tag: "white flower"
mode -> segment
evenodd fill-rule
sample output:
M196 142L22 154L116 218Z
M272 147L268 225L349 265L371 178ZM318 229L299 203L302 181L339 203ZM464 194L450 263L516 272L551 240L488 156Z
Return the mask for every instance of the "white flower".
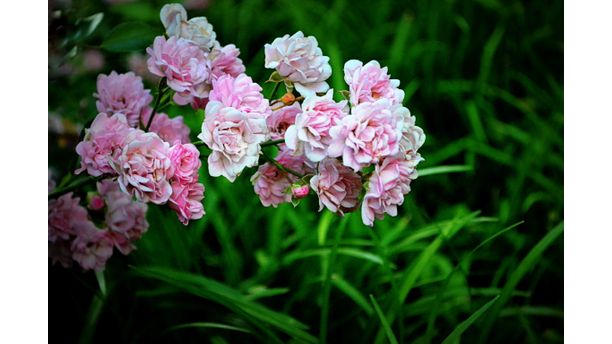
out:
M205 17L197 17L188 20L186 11L182 5L176 4L168 4L163 7L160 12L160 18L164 26L169 37L175 36L183 38L192 42L205 51L209 51L214 47L220 45L216 40L216 35L212 26Z
M295 89L304 96L312 95L316 92L325 92L330 88L326 81L331 76L331 67L329 63L329 57L323 55L314 36L305 37L301 31L299 31L291 36L287 35L276 39L270 44L265 44L265 68L275 69L283 77L294 83Z

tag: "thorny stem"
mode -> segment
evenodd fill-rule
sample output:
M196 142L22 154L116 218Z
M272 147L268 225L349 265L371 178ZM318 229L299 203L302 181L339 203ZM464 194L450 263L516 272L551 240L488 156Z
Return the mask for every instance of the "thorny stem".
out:
M291 169L282 165L277 161L269 156L265 151L261 150L261 153L264 158L264 159L273 164L276 168L280 170L294 175L298 177L298 178L302 178L305 176L298 172Z
M151 125L154 117L159 109L159 106L162 98L166 90L166 79L165 77L160 80L160 81L158 85L158 90L155 104L145 129L148 132Z
M57 188L57 189L48 194L48 199L51 199L77 189L82 186L92 183L94 183L104 178L104 176L92 177L94 176L91 176L84 178L77 181L67 186L61 188Z

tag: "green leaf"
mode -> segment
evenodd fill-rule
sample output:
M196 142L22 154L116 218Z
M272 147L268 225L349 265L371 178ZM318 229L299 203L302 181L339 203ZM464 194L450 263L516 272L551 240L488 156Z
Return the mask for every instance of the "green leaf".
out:
M458 325L444 340L441 344L451 344L458 343L462 333L468 328L481 316L498 300L500 296L498 295L493 299L488 302L476 311L467 319Z
M174 331L179 329L190 328L206 328L223 329L227 330L248 333L252 332L246 329L225 324L208 322L195 322L191 323L183 324L171 327L168 331Z
M432 175L441 174L455 173L462 172L469 172L473 170L473 167L468 165L447 165L445 166L440 166L428 168L423 169L418 171L418 176L421 177Z
M368 316L373 314L374 311L370 305L365 297L352 285L341 276L334 273L331 280L332 284L354 301L354 302L364 310Z
M143 23L137 22L129 22L120 24L112 30L100 46L105 50L113 52L123 52L142 51L147 47L151 45L156 35L154 30L149 26Z
M158 267L137 268L135 268L136 273L144 277L163 281L185 292L217 303L231 310L240 315L247 321L272 337L269 327L279 330L302 342L311 343L315 343L317 339L305 331L308 327L295 319L287 315L273 311L264 306L250 300L244 295L230 287L219 282L204 277L200 275L177 271L173 269Z
M528 272L540 261L540 257L549 246L562 234L564 227L564 223L562 222L554 228L543 237L531 250L511 275L502 290L499 301L492 310L483 328L481 336L481 342L485 342L489 334L494 323L502 309L510 299L515 289L524 276Z
M385 315L384 314L373 295L369 294L370 298L376 312L381 322L381 324L386 334L388 339L391 344L397 344L398 342L393 333L389 324L386 319Z

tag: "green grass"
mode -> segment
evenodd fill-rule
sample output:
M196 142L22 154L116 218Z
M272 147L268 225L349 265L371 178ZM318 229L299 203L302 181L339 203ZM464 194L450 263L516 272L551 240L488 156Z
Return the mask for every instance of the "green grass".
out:
M125 342L298 343L321 342L389 343L524 342L553 343L563 341L563 4L513 1L395 1L361 2L341 0L328 1L214 0L206 10L189 11L190 16L207 15L222 44L236 43L250 76L263 83L271 72L263 68L263 45L284 34L301 30L307 35L315 35L325 55L330 56L333 73L329 81L335 89L345 89L341 67L347 59L379 60L401 84L407 106L427 135L418 176L397 217L378 221L372 229L362 225L359 212L340 218L326 211L320 213L313 195L298 205L285 204L273 209L262 207L248 180L254 169L247 170L234 184L200 173L206 188L204 206L208 215L184 228L170 209L149 206L149 230L129 257L114 254L103 277L50 266L49 296L50 339L60 342ZM103 2L82 0L50 22L49 112L82 125L95 116L95 80L97 73L83 70L83 51L100 46L112 29L124 22L139 22L151 29L150 36L163 32L158 17L161 1L144 1L110 6ZM49 163L60 177L67 172L73 157L77 134L49 135ZM195 140L204 113L170 105L166 110L172 116L183 114ZM102 73L127 71L127 53L103 50L107 62ZM69 74L59 73L62 60L73 65ZM263 93L268 95L273 85L265 84ZM123 50L117 44L109 50Z

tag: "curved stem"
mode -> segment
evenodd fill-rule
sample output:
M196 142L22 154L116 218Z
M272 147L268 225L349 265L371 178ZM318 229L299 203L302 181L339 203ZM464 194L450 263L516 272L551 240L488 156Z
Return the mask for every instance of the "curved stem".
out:
M160 80L160 81L158 85L158 90L154 107L150 116L147 124L144 130L148 132L153 121L153 119L159 109L160 103L163 96L166 90L166 79L165 77Z
M54 198L56 197L77 189L82 186L87 185L91 183L94 183L105 178L104 176L92 177L94 176L90 176L79 180L65 187L59 188L55 190L48 194L48 199Z
M272 140L264 142L260 144L261 147L265 147L279 144L284 143L285 143L285 139L280 139L276 140Z
M266 153L262 149L261 153L265 160L266 160L271 163L278 169L287 173L289 173L299 178L303 178L305 176L296 171L282 165L277 161L271 157Z

